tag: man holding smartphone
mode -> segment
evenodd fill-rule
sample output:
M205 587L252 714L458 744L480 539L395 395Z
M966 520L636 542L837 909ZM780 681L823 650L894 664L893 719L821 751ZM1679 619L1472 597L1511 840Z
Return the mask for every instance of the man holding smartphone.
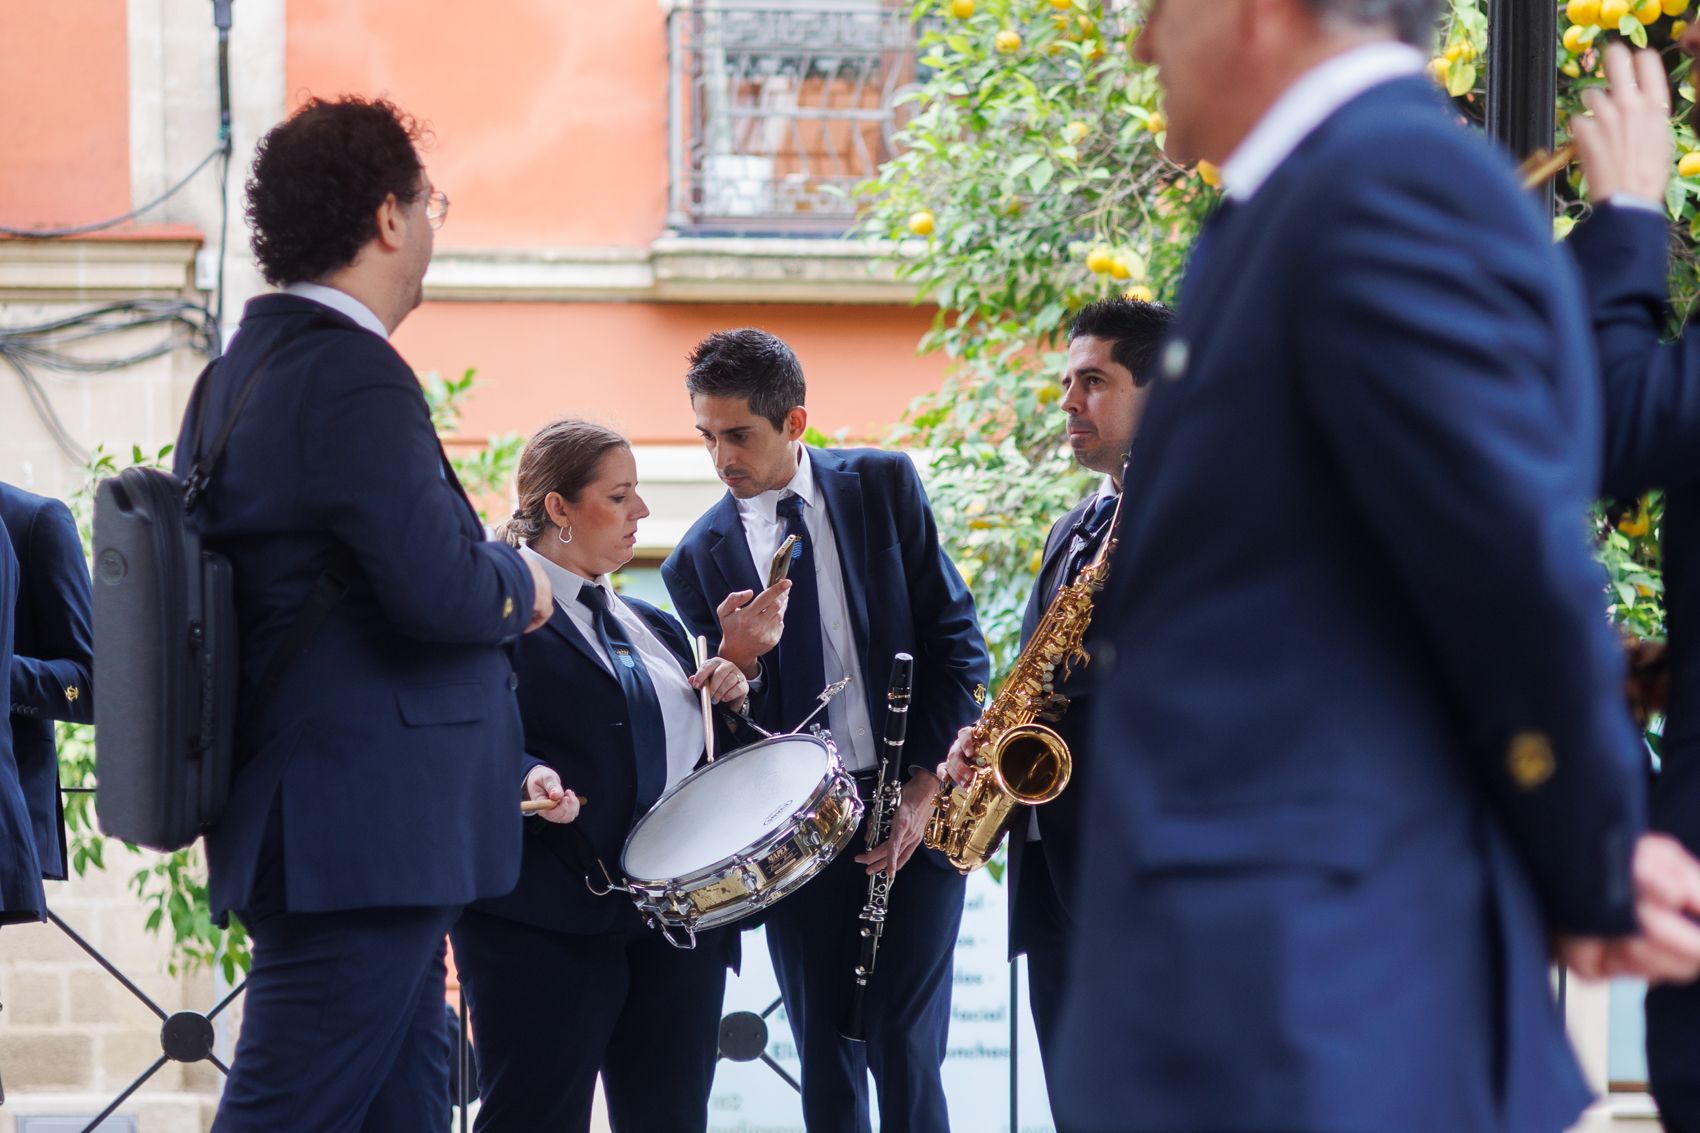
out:
M882 1130L944 1133L950 1127L940 1075L949 1023L952 953L963 906L965 881L931 850L893 887L878 970L867 991L866 1045L840 1037L858 946L858 919L871 873L900 870L915 854L939 781L932 772L959 727L976 718L989 663L968 590L939 545L937 528L915 469L906 455L870 450L823 450L803 445L805 387L801 365L787 344L763 331L744 329L713 334L693 351L686 382L698 430L729 493L694 525L662 568L675 607L692 632L720 639L716 605L726 629L718 651L750 674L766 652L760 689L752 693L751 718L772 732L793 731L816 706L825 685L848 676L852 683L823 713L846 767L871 798L880 755L875 723L882 718L887 674L893 654L906 651L917 658L907 748L912 758L889 840L865 854L841 856L800 891L773 907L767 921L768 943L801 1060L804 1118L810 1133L864 1133L869 1127L868 1073L877 1084ZM755 600L758 563L768 564L793 537L778 565L789 572L786 623L776 649L753 647L740 628L739 614L778 599L772 586Z

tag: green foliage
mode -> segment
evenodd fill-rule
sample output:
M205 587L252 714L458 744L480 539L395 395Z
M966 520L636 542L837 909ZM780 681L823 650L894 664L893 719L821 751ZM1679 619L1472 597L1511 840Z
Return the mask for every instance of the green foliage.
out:
M938 312L919 348L941 351L957 364L941 390L917 399L888 442L927 453L929 491L947 549L973 589L998 675L1012 663L1021 614L1049 526L1090 490L1091 478L1077 468L1062 441L1062 416L1055 406L1062 363L1060 345L1073 312L1088 302L1126 292L1136 298L1171 297L1197 226L1216 200L1213 171L1182 170L1161 155L1164 128L1153 70L1134 60L1123 9L1107 11L1098 0L1073 0L1061 8L1047 0L981 0L966 19L953 16L949 2L918 2L922 82L903 99L909 117L898 139L899 152L862 191L868 203L862 233L898 240L898 270Z
M148 911L145 927L149 933L168 934L172 944L166 967L173 975L213 966L233 983L251 962L249 937L240 921L232 915L227 930L212 923L204 859L199 841L188 848L163 855L120 842L135 861L128 885ZM65 802L70 867L78 877L106 868L106 839L94 825L93 796L86 789L95 787L95 730L91 725L59 724L57 732L61 781L68 791ZM460 480L474 500L506 491L522 444L517 434L492 437L479 449L450 459ZM96 449L85 470L84 484L69 501L86 549L92 545L93 496L98 483L127 467L167 467L173 445L150 453L134 446L124 466L102 446ZM475 371L468 369L459 379L444 380L434 373L420 379L438 433L454 430L461 418L463 398L475 387Z

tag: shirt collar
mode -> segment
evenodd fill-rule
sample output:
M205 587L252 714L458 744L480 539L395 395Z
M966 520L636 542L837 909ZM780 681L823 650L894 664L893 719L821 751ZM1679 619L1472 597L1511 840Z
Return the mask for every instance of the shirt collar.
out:
M328 307L347 317L363 328L387 340L389 335L381 320L363 303L347 293L331 287L309 282L287 284L281 289L282 293L307 299Z
M1221 177L1226 197L1243 202L1248 201L1309 134L1350 101L1368 89L1394 79L1420 73L1425 62L1422 53L1407 44L1383 41L1352 48L1313 67L1285 90L1240 143L1222 166Z
M747 499L735 499L741 517L758 517L769 523L777 523L777 509L779 501L787 491L800 497L808 507L816 506L816 487L812 472L812 465L807 446L799 445L798 466L791 480L783 487L766 491Z
M537 561L542 567L551 584L556 601L564 608L570 608L577 602L582 587L596 585L608 587L607 575L594 579L587 579L560 565L528 546L520 546L521 555Z

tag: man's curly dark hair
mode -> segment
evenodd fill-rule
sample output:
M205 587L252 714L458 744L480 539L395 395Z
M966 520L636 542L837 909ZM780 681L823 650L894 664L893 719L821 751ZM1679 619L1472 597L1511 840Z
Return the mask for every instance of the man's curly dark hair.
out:
M251 246L266 280L274 286L316 280L353 262L362 248L377 235L375 212L389 194L406 203L419 198L423 166L415 146L425 134L415 120L386 100L347 96L334 100L312 99L260 140L247 185L247 219L252 231Z

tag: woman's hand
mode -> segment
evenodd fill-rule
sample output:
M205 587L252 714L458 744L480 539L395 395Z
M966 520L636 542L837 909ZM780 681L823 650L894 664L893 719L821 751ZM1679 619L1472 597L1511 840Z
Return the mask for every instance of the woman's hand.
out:
M713 657L706 662L688 679L691 687L697 689L707 688L713 701L727 705L735 711L741 711L748 696L748 681L737 665L723 657Z
M527 774L524 784L524 797L529 800L555 800L556 806L535 813L548 821L561 824L571 823L578 817L581 805L578 796L573 792L565 789L558 773L548 765L540 765Z

